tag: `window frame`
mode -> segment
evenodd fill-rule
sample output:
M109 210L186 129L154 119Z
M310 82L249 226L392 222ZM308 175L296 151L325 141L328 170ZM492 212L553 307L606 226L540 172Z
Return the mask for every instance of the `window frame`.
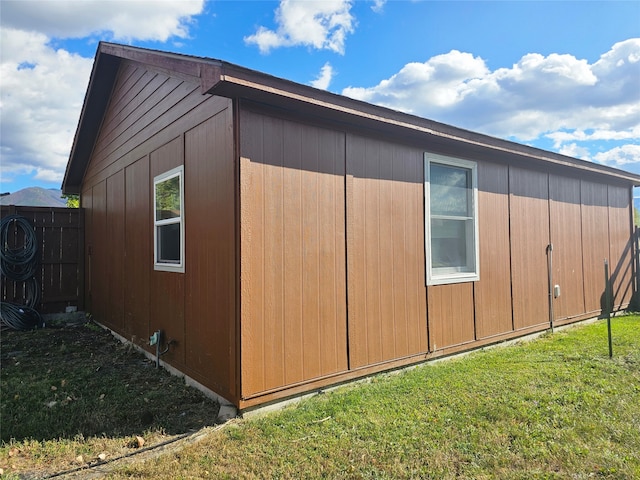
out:
M479 245L478 206L477 171L477 162L429 152L424 153L424 195L425 215L424 213L425 230L426 285L437 285L480 281ZM471 203L470 210L473 216L463 216L431 215L431 163L446 166L470 170L471 174L471 188L467 188L467 198ZM432 222L433 218L444 220L449 219L470 222L473 226L469 229L465 224L465 237L467 257L467 270L455 270L455 267L432 267Z
M153 184L153 208L152 213L154 226L153 227L154 234L153 236L154 242L153 246L154 254L154 270L171 272L184 273L185 269L184 214L184 166L181 165L154 177ZM157 209L157 186L161 183L176 177L179 179L180 213L178 217L158 220L156 215ZM179 224L180 234L180 253L179 251L180 260L177 262L159 261L159 255L158 232L160 227L174 224Z

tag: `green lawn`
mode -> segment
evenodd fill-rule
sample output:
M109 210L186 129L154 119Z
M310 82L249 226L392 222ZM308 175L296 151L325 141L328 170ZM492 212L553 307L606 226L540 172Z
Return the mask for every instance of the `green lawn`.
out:
M609 360L605 322L572 328L525 343L477 352L459 359L428 365L394 375L384 375L303 401L294 407L255 420L243 420L211 435L207 439L180 452L120 469L115 477L166 478L473 478L563 478L608 478L625 479L640 478L640 317L628 316L613 319L614 358Z
M209 432L203 440L167 454L124 465L113 463L110 478L333 478L535 479L640 478L640 316L626 316L612 319L614 358L609 360L605 320L544 335L533 341L487 350L393 374L382 375L301 401L283 410L255 418L234 421L219 430ZM40 446L25 441L4 444L0 450L0 462L10 463L9 448L37 457ZM84 446L76 440L60 440L60 450L73 458ZM126 443L128 438L109 438L109 442ZM55 451L49 439L46 452Z

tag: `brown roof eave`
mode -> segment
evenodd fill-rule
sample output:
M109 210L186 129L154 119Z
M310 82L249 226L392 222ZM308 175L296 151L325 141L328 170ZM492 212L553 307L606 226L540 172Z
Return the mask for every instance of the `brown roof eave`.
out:
M106 108L118 68L119 58L100 54L100 45L95 59L74 138L62 185L62 191L66 194L79 194L81 185L94 142L101 124L103 114Z
M199 81L201 85L201 90L204 95L211 85L218 82L220 75L222 62L215 59L181 54L177 54L156 50L102 42L100 51L105 54L132 61L164 71L172 75L178 75Z
M589 175L605 176L628 185L640 185L640 176L624 171L473 132L317 89L215 59L184 55L102 42L99 45L62 186L64 193L79 193L84 176L111 94L121 60L129 60L198 82L202 93L249 100L303 115L311 115L327 120L420 139L430 136L436 143L460 146L462 150L492 152L503 158L516 158L558 168L577 169Z
M200 82L202 93L205 94L205 86L218 82L220 75L220 62L216 60L175 54L104 42L99 42L88 86L62 184L63 194L79 194L84 176L115 82L121 60L128 60L193 79Z
M364 102L292 82L221 61L221 70L211 83L203 85L203 92L233 98L242 98L269 105L300 111L307 111L319 116L327 118L343 119L349 116L349 122L371 127L375 125L394 130L400 129L409 132L437 137L439 142L456 142L471 149L488 149L503 157L508 156L515 156L539 163L545 163L555 167L577 169L587 174L603 175L632 186L640 186L640 176L629 172L532 147L474 132Z

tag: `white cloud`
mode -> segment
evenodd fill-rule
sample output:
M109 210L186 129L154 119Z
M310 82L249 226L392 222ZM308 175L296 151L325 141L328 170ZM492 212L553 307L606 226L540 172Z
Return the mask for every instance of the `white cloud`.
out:
M572 157L581 159L586 160L591 160L590 155L590 151L588 147L580 146L575 143L570 144L561 146L558 150L558 153Z
M257 29L256 33L244 38L246 44L256 44L262 53L266 53L275 48L287 46L306 46L318 49L325 49L344 54L346 36L354 31L354 18L351 14L352 1L348 0L318 0L308 1L282 0L274 15L278 27L275 31L262 26Z
M588 157L580 143L602 140L637 142L640 138L640 39L630 39L614 45L593 64L569 55L552 54L546 57L539 54L528 54L510 68L501 68L491 72L482 58L454 50L446 54L435 56L423 63L408 63L396 74L372 87L349 87L342 90L345 95L450 124L504 138L513 138L519 141L531 141L542 138L552 138L556 150L583 158ZM631 152L640 170L640 156L635 145L629 145L621 151Z
M626 130L619 131L606 129L600 130L596 130L589 132L579 129L571 131L557 131L546 134L545 137L552 139L554 142L554 148L559 149L563 143L574 141L587 142L617 140L615 141L636 139L640 138L640 123Z
M370 8L376 13L381 13L383 10L384 5L385 5L387 0L373 0L373 4Z
M332 66L327 62L322 67L319 74L316 79L310 82L310 85L316 88L326 90L329 86L334 74Z
M2 137L1 142L2 156L3 182L10 181L14 174L33 173L36 179L60 182L64 171L93 61L60 49L56 50L47 45L45 35L3 28L0 32L2 55L0 71L2 85L0 102Z
M349 87L343 90L343 94L361 100L420 115L424 115L431 108L438 110L451 107L459 103L470 90L469 82L476 78L480 78L487 75L488 71L483 60L468 53L464 53L454 50L447 54L435 56L425 63L410 63L406 65L396 74L372 88L359 88Z
M593 158L596 162L619 168L628 166L630 164L637 164L640 160L640 145L636 144L630 144L617 147L605 152L597 153Z
M192 17L202 12L205 0L185 0L177 1L155 0L58 0L54 1L40 0L32 1L2 0L2 25L25 31L37 31L51 38L79 38L99 34L108 35L110 39L119 41L146 40L166 41L172 37L187 38Z
M204 4L203 0L178 2L160 1L3 1L0 31L0 118L3 191L19 175L30 175L33 179L49 182L60 182L64 173L94 58L86 58L54 46L54 39L75 38L93 35L124 41L136 39L164 41L173 37L187 38L191 16L200 12Z

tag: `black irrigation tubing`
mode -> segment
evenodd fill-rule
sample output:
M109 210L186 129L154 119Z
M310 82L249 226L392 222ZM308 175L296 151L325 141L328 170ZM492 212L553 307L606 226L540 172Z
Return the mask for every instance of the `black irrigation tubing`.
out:
M44 327L44 323L39 313L34 309L25 305L19 305L8 302L2 302L0 305L0 323L14 330L30 330L35 328Z
M36 277L34 276L28 280L24 282L25 286L25 298L26 306L35 309L40 302L41 298L41 293L40 286Z
M28 219L20 215L8 215L0 220L0 239L1 243L0 254L0 269L2 274L8 278L15 281L25 281L34 276L36 271L37 261L36 257L37 251L37 239L33 228ZM9 238L10 226L15 223L16 228L22 230L24 234L24 243L23 247L9 248Z
M27 305L19 305L8 302L2 302L0 306L0 327L6 327L17 330L28 330L44 326L41 316L35 309L40 300L40 289L35 275L37 268L37 238L34 230L29 220L22 216L13 214L2 218L0 222L0 273L5 277L16 282L24 282L25 301ZM24 243L22 247L9 248L11 226L15 226L15 230L22 230L24 237Z

